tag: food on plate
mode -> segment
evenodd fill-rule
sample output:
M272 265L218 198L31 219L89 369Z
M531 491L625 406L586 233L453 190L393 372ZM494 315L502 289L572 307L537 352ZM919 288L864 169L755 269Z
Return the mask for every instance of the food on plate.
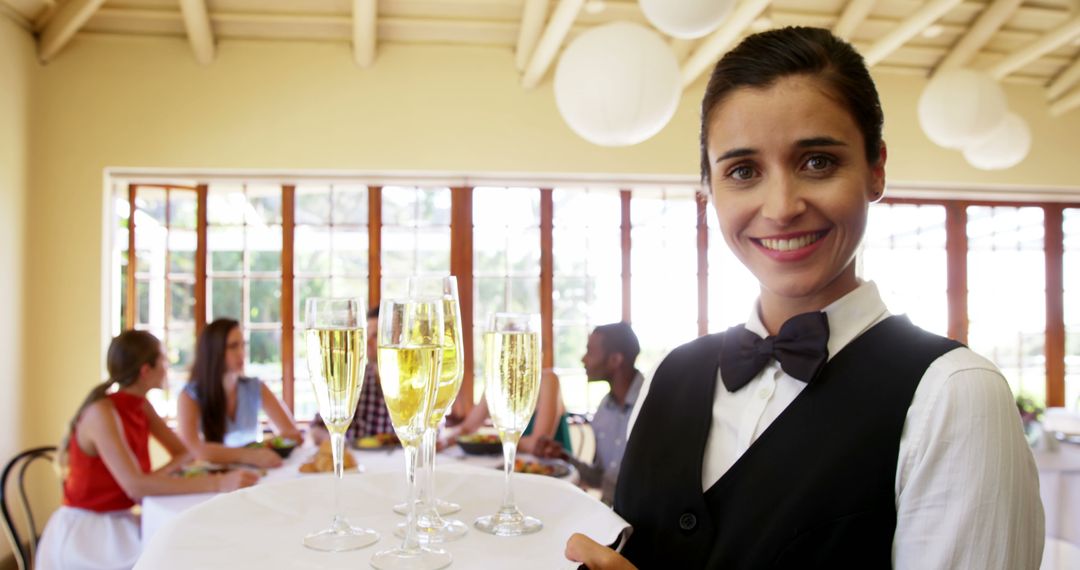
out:
M489 443L487 444L501 443L498 434L489 434L476 433L459 436L458 439L459 442L476 443Z
M252 442L246 445L247 448L261 448L266 447L271 449L283 458L287 458L298 445L300 443L292 439L279 436L276 436L271 439L259 442Z
M535 474L557 477L562 477L569 474L569 468L566 463L558 460L544 460L540 461L528 460L524 460L519 458L515 460L515 471L520 473ZM502 465L497 468L502 469Z
M502 453L502 445L498 435L490 433L476 433L459 436L457 439L457 443L466 454L473 455L496 455Z
M333 461L332 452L329 440L322 442L317 451L308 461L299 467L299 471L303 473L312 473L333 472ZM343 452L343 466L345 470L356 469L357 463L355 459L346 448Z

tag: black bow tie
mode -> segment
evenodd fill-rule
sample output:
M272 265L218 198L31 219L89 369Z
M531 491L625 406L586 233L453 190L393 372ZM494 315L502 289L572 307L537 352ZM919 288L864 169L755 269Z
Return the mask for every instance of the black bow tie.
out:
M720 361L722 380L729 392L737 391L754 378L771 359L776 359L785 373L797 379L808 383L814 379L824 366L828 357L827 345L829 334L828 320L824 312L811 312L794 316L783 324L778 334L763 339L740 325L730 328L725 335Z

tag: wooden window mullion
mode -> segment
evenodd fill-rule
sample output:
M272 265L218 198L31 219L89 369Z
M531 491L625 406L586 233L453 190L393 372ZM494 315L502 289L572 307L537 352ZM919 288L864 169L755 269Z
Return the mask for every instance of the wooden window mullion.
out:
M695 197L697 216L697 278L698 300L698 335L702 336L708 333L708 313L709 309L708 300L708 228L707 224L708 206L708 199L698 192Z
M946 237L947 269L948 333L949 337L960 342L966 343L968 334L967 281L967 256L968 252L966 203L954 202L946 204Z
M202 332L206 325L207 314L208 310L207 295L208 230L207 226L208 214L207 210L208 204L208 185L203 184L196 187L197 197L196 221L197 241L195 267L195 311L194 320L196 337Z
M282 229L281 276L281 311L282 333L281 337L282 381L282 394L284 402L290 411L294 411L295 400L294 341L295 337L294 290L294 240L295 218L295 186L285 184L282 188Z
M473 331L474 321L473 311L474 299L473 274L473 226L472 187L467 187L451 188L451 274L457 277L463 336L462 343L464 354L464 373L459 396L465 393L466 397L458 397L452 405L450 419L457 421L463 420L473 406L474 380L475 365L474 360Z
M1063 206L1056 204L1049 204L1044 207L1044 224L1046 289L1046 336L1045 340L1046 384L1046 405L1060 407L1065 405L1065 346L1063 262L1064 250L1063 219Z
M622 280L622 320L628 323L632 322L631 284L631 190L620 190L621 206L621 228Z
M368 244L369 254L369 297L368 301L369 309L377 308L381 300L381 250L382 210L381 205L382 186L369 186L368 191L368 228L369 240Z
M137 264L136 241L136 185L128 185L129 216L128 221L128 262L126 278L127 286L126 294L127 304L125 315L125 329L134 329L136 324L138 315L137 306L138 298L136 288L136 274Z
M553 198L551 189L540 189L540 305L542 329L541 335L542 353L542 365L544 369L552 369L554 365L554 359L553 340L554 336L553 315Z

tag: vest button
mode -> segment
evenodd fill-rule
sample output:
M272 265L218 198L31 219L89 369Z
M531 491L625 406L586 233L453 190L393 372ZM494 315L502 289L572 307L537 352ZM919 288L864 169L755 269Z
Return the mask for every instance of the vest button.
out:
M690 513L685 513L680 516L679 521L679 526L682 530L687 531L693 530L696 526L696 518L694 514Z

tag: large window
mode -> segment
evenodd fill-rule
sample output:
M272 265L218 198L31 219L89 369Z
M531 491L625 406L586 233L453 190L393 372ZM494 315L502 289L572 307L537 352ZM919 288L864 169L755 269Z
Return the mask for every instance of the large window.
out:
M553 336L554 366L559 378L567 410L582 413L595 409L609 386L602 382L588 383L581 361L589 334L595 326L622 321L622 291L621 200L619 191L611 189L557 188L552 191L553 213L552 233L553 249Z
M374 303L405 276L458 274L468 331L465 388L455 414L464 413L483 392L480 332L493 311L540 312L546 341L545 364L559 373L568 410L589 413L608 389L604 382L587 382L580 362L589 332L597 325L629 319L643 344L637 367L647 373L668 350L706 331L715 332L745 320L758 294L757 282L724 245L711 206L698 201L691 187L522 187L370 186L344 178L337 182L140 184L119 188L114 204L110 319L114 332L133 327L151 331L163 340L170 364L169 388L152 396L162 414L173 415L177 390L187 379L197 332L215 317L240 320L248 343L248 373L264 379L303 420L315 413L301 338L304 302L312 296L355 296ZM936 333L948 332L999 364L1015 390L1056 405L1080 406L1080 303L1069 302L1080 289L1080 215L1076 205L910 200L890 200L873 206L859 265L860 276L876 281L891 310ZM1047 318L1047 309L1063 305L1062 314Z
M873 204L870 209L867 230L860 255L861 277L875 282L889 310L895 314L905 314L918 326L942 336L948 333L947 261L946 256L946 209L940 205L894 204Z
M354 296L367 301L369 276L368 227L368 187L361 185L328 185L299 185L295 187L293 244L294 300L293 314L296 324L293 328L294 365L294 412L297 418L311 418L317 410L317 403L309 381L306 360L306 345L302 336L305 305L307 298L325 296L335 297Z
M697 208L694 189L690 188L633 189L631 205L631 277L632 324L642 346L637 367L648 374L668 351L697 337Z
M1043 210L1037 207L1005 207L971 206L967 208L968 260L969 347L998 364L1015 393L1025 393L1043 402L1046 395L1045 352L1046 310Z
M479 401L483 388L482 334L490 314L497 312L540 313L540 225L539 221L540 190L535 188L502 188L485 187L473 189L473 241L474 323L473 338L475 370L474 399Z
M283 389L282 358L282 210L281 187L276 185L211 184L208 189L207 226L207 245L209 256L207 271L207 320L229 318L239 322L247 342L245 374L259 378L280 395Z

